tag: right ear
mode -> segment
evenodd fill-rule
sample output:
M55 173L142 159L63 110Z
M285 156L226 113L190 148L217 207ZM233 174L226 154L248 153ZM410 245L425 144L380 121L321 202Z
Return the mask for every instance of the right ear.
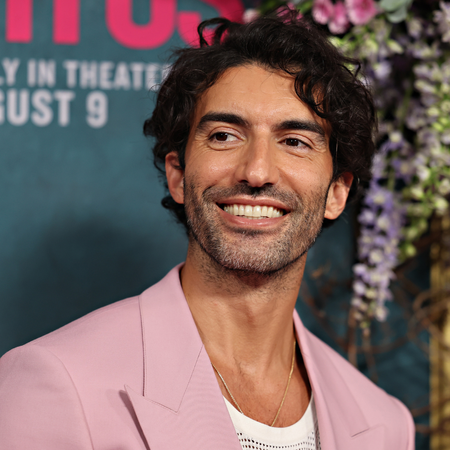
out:
M184 170L180 168L178 156L177 152L173 151L166 155L165 160L165 167L166 175L168 186L169 191L172 197L176 202L180 204L184 204Z

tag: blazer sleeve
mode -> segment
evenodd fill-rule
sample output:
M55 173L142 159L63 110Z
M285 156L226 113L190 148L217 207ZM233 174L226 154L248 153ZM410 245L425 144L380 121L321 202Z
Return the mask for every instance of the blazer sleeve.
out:
M4 355L0 360L0 449L17 450L92 450L93 446L83 409L75 386L65 366L56 356L46 349L36 345L27 345L13 350Z
M402 441L406 443L405 450L415 450L415 424L412 415L410 411L402 402L397 399L393 397L393 398L400 411L399 417L400 415L404 421L405 426L401 427Z

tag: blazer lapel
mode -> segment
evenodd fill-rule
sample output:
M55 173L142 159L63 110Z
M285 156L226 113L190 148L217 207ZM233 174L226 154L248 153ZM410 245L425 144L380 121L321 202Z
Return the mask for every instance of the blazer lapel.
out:
M179 266L177 266L161 281L143 293L140 297L144 355L144 381L143 392L139 393L126 386L126 390L148 444L151 450L215 449L242 450L226 407L208 356L204 348L183 293L179 278Z
M226 407L208 356L204 348L183 293L179 278L179 265L161 281L144 292L140 297L144 358L143 391L138 393L126 385L126 390L150 450L180 450L186 449L208 450L212 449L242 450ZM384 449L383 438L384 431L381 426L370 428L361 410L337 367L329 355L330 350L304 327L295 311L294 322L300 348L306 367L315 399L322 450L373 450Z
M294 322L298 341L307 371L315 401L322 450L356 450L363 449L367 450L384 449L384 430L381 426L370 428L362 411L347 384L346 380L342 378L341 372L329 355L332 351L306 329L295 310L294 315Z

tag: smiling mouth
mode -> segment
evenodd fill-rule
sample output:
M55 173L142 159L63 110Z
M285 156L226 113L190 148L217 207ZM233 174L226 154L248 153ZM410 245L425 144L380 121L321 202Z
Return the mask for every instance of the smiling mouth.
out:
M224 211L232 215L244 217L250 219L260 219L282 217L285 213L285 211L275 208L271 206L256 206L240 204L226 204L220 206Z

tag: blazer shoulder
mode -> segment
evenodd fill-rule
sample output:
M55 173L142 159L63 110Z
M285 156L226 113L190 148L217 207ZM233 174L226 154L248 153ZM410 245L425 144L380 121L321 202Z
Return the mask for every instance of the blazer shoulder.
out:
M80 449L87 450L93 448L90 433L76 387L63 363L56 356L46 349L36 346L25 345L12 350L5 354L0 360L0 448L19 449L32 448L38 450Z
M139 324L140 320L139 301L139 295L115 302L95 310L67 324L56 330L25 344L25 346L38 346L52 348L74 344L78 341L94 343L98 340L104 341L109 338L113 338L116 335L123 332L131 327L136 328Z
M176 266L161 280L154 284L138 295L115 302L95 310L76 320L50 333L30 342L25 345L36 345L51 348L55 351L59 348L63 348L78 344L91 346L100 345L109 345L123 347L128 338L142 340L142 325L141 308L142 302L149 304L148 300L155 300L150 303L152 313L159 314L155 307L159 300L170 298L169 290L177 286L181 290L178 272L180 266Z

